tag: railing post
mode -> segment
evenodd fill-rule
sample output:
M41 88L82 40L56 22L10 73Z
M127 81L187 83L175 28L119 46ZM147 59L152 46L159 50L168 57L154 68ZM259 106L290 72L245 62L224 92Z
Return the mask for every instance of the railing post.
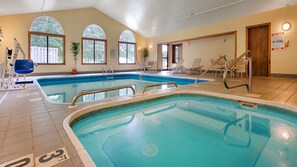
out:
M118 90L122 89L127 88L131 89L134 96L136 95L136 92L134 88L130 85L125 85L127 86L120 86L108 88L95 90L90 91L86 92L82 92L74 96L73 101L72 99L71 105L67 108L71 109L76 107L76 105L75 104L77 99L81 96L91 94L105 92L109 91Z
M252 93L252 60L250 52L248 56L249 70L249 84L248 82L249 86L249 91L248 89L249 93Z
M238 88L236 87L246 86L247 89L250 94L252 91L252 60L250 51L246 51L246 52L241 55L241 56L234 60L234 62L233 62L229 65L228 66L225 70L224 74L223 75L223 81L224 85L227 89ZM248 83L244 84L237 85L233 86L228 86L227 79L227 73L229 69L230 69L240 61L244 56L247 56L248 57L249 67L249 79Z
M227 67L227 62L226 55L224 55L224 60L225 60L224 64L225 66L225 70Z
M211 69L217 64L222 60L220 59L224 59L225 63L225 67L226 69L227 62L226 55L222 56L220 56L220 58L206 70L195 80L195 85L197 83L199 79Z

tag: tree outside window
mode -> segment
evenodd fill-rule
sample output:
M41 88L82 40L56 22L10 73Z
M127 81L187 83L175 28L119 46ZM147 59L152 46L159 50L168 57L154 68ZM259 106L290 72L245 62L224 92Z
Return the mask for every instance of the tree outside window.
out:
M119 64L135 64L136 62L136 41L134 36L132 32L128 30L126 30L121 33L119 41Z
M82 39L82 63L85 64L106 64L106 39L105 34L102 28L99 26L95 24L94 24L87 26L87 27L84 31Z
M32 22L31 27L29 33L29 41L30 45L29 56L31 60L35 63L42 64L65 64L65 38L63 29L59 22L53 18L48 16L41 16L36 19Z

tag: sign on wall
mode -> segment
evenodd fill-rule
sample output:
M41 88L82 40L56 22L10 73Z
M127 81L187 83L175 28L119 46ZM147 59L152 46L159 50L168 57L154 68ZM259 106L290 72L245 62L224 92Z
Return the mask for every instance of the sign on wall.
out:
M285 43L284 36L284 32L280 32L278 33L272 33L272 48L273 52L275 50L285 50Z
M110 58L115 58L116 57L115 53L115 49L110 49Z

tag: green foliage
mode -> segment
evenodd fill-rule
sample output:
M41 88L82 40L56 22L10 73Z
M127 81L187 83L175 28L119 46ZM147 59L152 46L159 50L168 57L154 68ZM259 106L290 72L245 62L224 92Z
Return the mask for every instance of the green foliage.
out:
M120 63L135 63L135 44L120 43L120 48L119 46L120 51L119 55L120 59Z
M48 16L43 16L39 17L32 22L30 30L32 32L41 32L53 34L64 34L63 29L59 22L53 18Z
M105 34L102 28L99 26L95 24L91 24L84 30L83 37L88 38L93 38L91 39L84 39L83 42L83 63L104 63L105 61L105 42L101 41L91 40L94 39L106 39Z
M84 30L83 37L90 38L104 39L106 38L105 35L104 30L103 32L102 28L95 24L91 24L93 25L90 25Z
M4 38L2 31L2 28L0 26L0 43L2 40L2 38Z
M46 49L47 48L58 48L58 55L59 60L55 63L61 63L63 62L63 58L64 50L63 51L64 42L63 38L58 37L44 36L36 35L32 35L30 36L31 40L31 47L42 47Z
M128 30L126 30L122 32L120 36L120 40L118 41L125 42L136 42L135 38L132 32Z
M75 69L76 67L77 56L80 50L80 43L78 42L71 42L71 49L70 49L72 52L74 57L75 63Z
M39 17L32 22L30 30L32 32L40 32L52 34L64 34L63 29L59 22L53 18L48 16L43 16ZM36 35L32 35L30 36L31 40L31 44L30 46L38 47L51 48L58 48L59 52L59 57L58 55L59 60L55 63L62 63L63 61L64 49L63 51L64 42L62 38L58 37L44 36Z
M98 41L85 39L83 41L83 63L104 63L105 61L105 42L101 41Z
M144 59L145 62L146 59L149 55L149 50L147 48L143 48L142 51L142 55Z
M120 63L135 63L135 44L120 43L120 51L119 55L120 59ZM134 36L132 32L128 30L126 30L121 33L119 41L122 42L128 42L135 43L136 41Z
M80 43L78 42L71 42L71 50L73 54L75 62L77 60L77 56L80 50Z

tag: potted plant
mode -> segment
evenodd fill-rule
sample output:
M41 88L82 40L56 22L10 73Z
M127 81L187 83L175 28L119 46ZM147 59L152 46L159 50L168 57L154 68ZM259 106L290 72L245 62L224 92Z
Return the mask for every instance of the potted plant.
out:
M2 38L4 38L2 31L2 28L0 26L0 47L1 45Z
M142 53L142 55L145 62L147 60L145 59L149 56L149 52L148 48L143 48Z
M74 58L75 64L74 68L72 70L72 74L77 74L78 72L76 68L77 55L79 54L80 48L80 43L78 42L71 42L71 50Z

